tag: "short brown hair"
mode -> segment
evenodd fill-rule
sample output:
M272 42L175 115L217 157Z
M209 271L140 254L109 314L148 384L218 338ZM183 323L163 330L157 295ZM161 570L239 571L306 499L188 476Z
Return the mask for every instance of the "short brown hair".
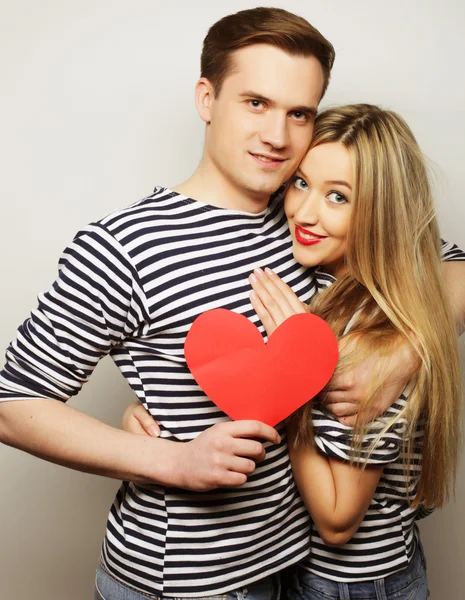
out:
M226 16L211 26L204 40L201 58L201 77L206 77L212 84L218 96L223 82L233 66L232 55L236 50L255 44L268 44L276 47L292 55L314 56L321 64L324 76L323 97L328 85L331 71L335 57L335 50L331 43L315 28L305 19L283 9L277 8L257 7Z

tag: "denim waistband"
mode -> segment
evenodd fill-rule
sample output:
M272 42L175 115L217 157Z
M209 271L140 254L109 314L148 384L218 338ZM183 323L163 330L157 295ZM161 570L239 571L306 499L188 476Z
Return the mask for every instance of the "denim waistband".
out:
M390 597L396 594L416 580L425 576L426 568L426 563L423 550L420 543L419 543L410 562L407 567L400 571L382 579L375 579L368 581L352 582L342 583L323 578L308 571L299 566L296 588L302 594L301 584L308 586L316 591L325 594L329 597L340 598L341 587L347 590L350 599L357 599L374 598L378 597L379 588L383 587L385 595Z

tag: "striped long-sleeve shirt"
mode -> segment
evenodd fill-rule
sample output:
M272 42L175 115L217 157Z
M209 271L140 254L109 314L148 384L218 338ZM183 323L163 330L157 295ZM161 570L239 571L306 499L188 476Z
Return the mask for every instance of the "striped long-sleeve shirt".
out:
M185 337L194 319L208 309L223 307L244 315L262 328L250 305L248 276L256 266L269 266L307 302L319 287L311 272L294 262L291 241L280 197L272 199L264 212L253 214L217 208L184 197L164 188L157 188L152 195L81 230L61 258L58 278L49 291L39 296L38 307L18 330L18 335L7 350L6 364L0 376L0 401L48 398L65 401L80 390L101 358L109 353L142 403L160 423L163 438L186 443L213 424L229 419L203 394L186 366L183 349ZM309 519L292 478L284 430L280 428L283 439L279 446L266 445L267 456L241 488L203 493L123 482L111 509L101 555L103 568L127 586L149 596L197 597L222 593L254 581L304 558L309 552ZM449 245L450 258L459 257L459 251Z
M316 287L310 273L294 262L288 228L280 199L274 199L262 213L252 214L217 208L188 199L160 187L150 197L90 225L79 232L60 260L59 276L49 291L40 295L38 307L18 330L17 336L8 349L6 366L0 375L0 400L48 398L64 401L78 392L102 357L109 353L142 403L160 423L163 439L187 442L209 427L228 418L203 394L187 367L184 356L184 339L194 319L208 309L223 307L244 315L259 325L250 303L248 276L256 266L271 267L307 302ZM267 456L242 487L203 493L123 482L110 512L102 552L103 568L124 584L148 595L203 596L222 593L253 581L302 559L308 552L309 538L308 516L293 481L283 427L283 442L276 446L266 445Z

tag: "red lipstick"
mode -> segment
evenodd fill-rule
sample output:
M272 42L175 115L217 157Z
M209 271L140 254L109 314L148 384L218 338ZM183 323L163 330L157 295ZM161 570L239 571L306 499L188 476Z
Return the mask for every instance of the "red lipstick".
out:
M295 237L298 242L303 245L310 246L319 243L324 240L328 236L322 236L305 229L300 226L296 224L295 227ZM313 236L310 238L307 236Z

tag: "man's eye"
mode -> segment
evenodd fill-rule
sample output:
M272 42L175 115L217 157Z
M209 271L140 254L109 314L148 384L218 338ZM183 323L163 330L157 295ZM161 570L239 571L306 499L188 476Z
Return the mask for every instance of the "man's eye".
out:
M304 191L308 190L308 185L305 180L300 177L295 177L294 180L294 187L300 190L304 190Z
M333 191L328 194L327 198L332 202L336 204L342 204L348 202L347 198L343 194L339 192Z
M301 111L294 111L293 114L293 116L296 120L301 121L307 121L308 119L308 118L307 114Z
M256 100L251 100L250 99L249 104L252 108L260 109L264 106L262 101Z

